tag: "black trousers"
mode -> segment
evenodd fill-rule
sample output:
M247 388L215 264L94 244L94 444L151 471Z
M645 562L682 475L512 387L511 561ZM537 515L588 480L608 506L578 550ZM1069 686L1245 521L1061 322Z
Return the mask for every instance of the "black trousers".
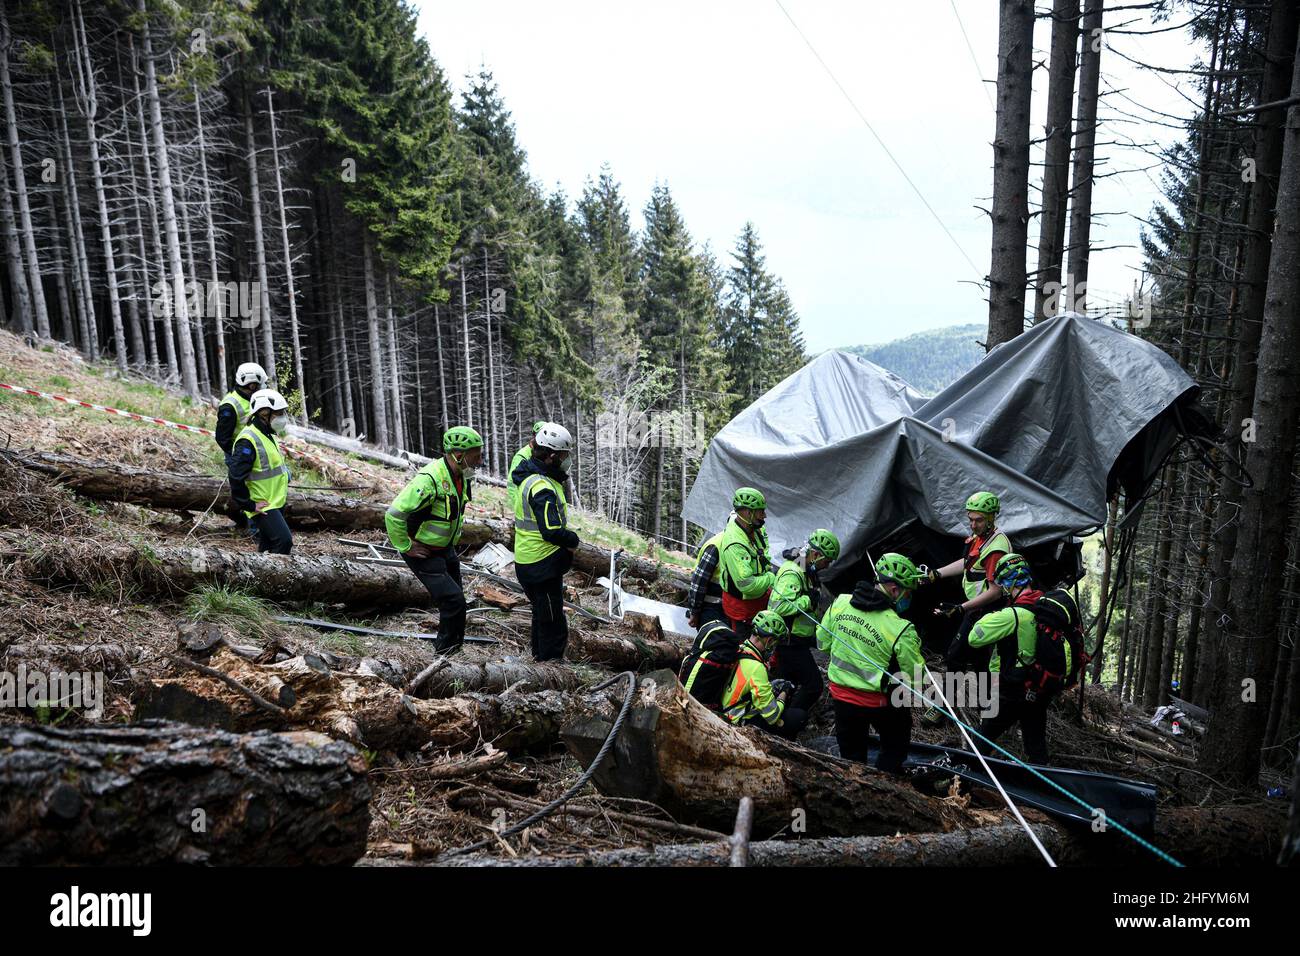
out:
M999 709L996 716L981 720L979 727L980 734L992 740L996 740L1015 724L1019 723L1025 753L1029 763L1046 765L1049 760L1046 729L1047 713L1053 695L1038 695L1034 701L1026 701L1022 687L1009 691L1000 688L998 701ZM1003 757L1001 753L977 738L974 742L984 755Z
M540 661L562 658L567 645L568 631L563 602L563 577L572 565L572 552L563 548L541 561L530 564L516 564L516 576L530 602L532 611L531 646L534 659Z
M701 607L699 613L699 623L698 627L702 627L710 621L719 621L727 624L727 618L723 611L720 603L705 602Z
M758 727L768 733L793 741L807 723L808 715L805 710L787 704L782 711L782 721L781 726L774 726L770 724L760 716L751 717L741 722L744 726Z
M258 543L258 551L262 553L290 554L292 546L292 535L281 509L268 509L255 515L251 520L255 531L254 536Z
M881 707L865 707L834 699L833 704L836 723L836 736L842 758L865 763L869 758L869 736L873 727L880 738L881 745L875 764L876 769L893 773L899 773L909 750L912 726L911 708L888 705Z
M424 558L413 558L406 554L402 555L404 561L425 587L439 612L439 627L435 650L442 654L463 646L467 606L462 586L460 564L453 548L435 549L431 556Z
M772 677L790 681L798 687L790 701L791 705L806 711L811 709L820 697L824 687L821 671L813 658L811 638L794 637L778 646L774 665L768 669Z

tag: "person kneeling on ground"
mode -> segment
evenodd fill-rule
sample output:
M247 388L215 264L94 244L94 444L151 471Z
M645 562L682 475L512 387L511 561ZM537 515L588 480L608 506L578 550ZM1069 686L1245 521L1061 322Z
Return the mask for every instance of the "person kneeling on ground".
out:
M708 620L700 627L691 648L684 657L678 676L686 691L712 711L720 714L723 693L733 673L739 652L739 638L724 620Z
M734 672L723 694L723 715L735 725L751 725L793 741L807 721L807 711L786 704L788 682L773 683L769 678L766 660L780 639L788 635L788 630L780 615L770 610L762 610L753 617L751 635L740 647Z

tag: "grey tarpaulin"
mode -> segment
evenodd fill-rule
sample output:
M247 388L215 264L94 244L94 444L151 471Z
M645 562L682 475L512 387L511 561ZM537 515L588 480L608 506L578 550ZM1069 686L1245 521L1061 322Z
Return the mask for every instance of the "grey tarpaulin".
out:
M941 535L967 535L964 501L974 490L992 490L1002 499L1000 525L1020 548L1102 525L1117 459L1143 429L1141 470L1171 447L1179 430L1172 406L1195 398L1196 386L1171 357L1149 343L1109 325L1071 313L1043 322L990 352L974 369L928 402L894 374L847 353L826 352L765 394L713 437L683 511L689 521L711 531L721 528L729 516L732 491L740 485L754 485L766 495L772 553L801 542L813 528L828 527L839 535L848 561L912 520Z

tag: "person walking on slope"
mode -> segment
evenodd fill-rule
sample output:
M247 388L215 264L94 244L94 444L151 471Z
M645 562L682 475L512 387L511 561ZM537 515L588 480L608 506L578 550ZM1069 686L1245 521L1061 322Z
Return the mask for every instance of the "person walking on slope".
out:
M253 393L250 400L250 416L232 445L228 475L232 499L253 525L259 552L289 554L294 542L283 512L291 475L278 439L288 427L287 402L276 390L262 389Z
M914 563L905 556L891 551L875 562L876 582L860 581L852 594L841 595L830 604L818 632L818 645L830 654L828 673L835 717L835 730L841 757L866 763L869 757L869 735L873 727L880 737L880 748L875 764L878 769L897 774L907 756L911 737L911 702L895 703L892 692L897 680L918 692L923 664L916 628L898 614L906 610L923 577Z
M515 509L515 532L514 547L516 576L532 606L531 646L534 658L539 661L562 658L567 644L568 632L563 603L563 576L571 567L579 542L578 535L568 528L566 499L563 484L568 471L573 442L567 429L555 423L544 423L535 436L536 450L515 468L510 477L520 486Z
M749 635L753 618L758 612L767 608L770 590L776 579L771 567L768 539L765 529L766 506L763 494L751 487L740 487L733 495L733 514L722 534L718 547L723 612L742 641Z
M385 525L389 541L426 589L439 612L438 636L434 649L440 653L451 653L463 646L467 606L462 585L460 563L455 549L461 535L466 505L472 498L472 480L482 460L484 442L480 434L469 426L454 426L443 435L444 456L421 468L391 503L385 515Z
M788 680L799 688L792 699L793 706L809 711L822 694L823 686L821 672L811 654L816 642L817 623L808 616L815 616L820 604L821 584L818 575L840 555L839 539L828 529L818 529L809 536L807 544L794 558L785 561L777 572L768 607L781 616L788 626L789 636L778 643L772 672L777 678Z

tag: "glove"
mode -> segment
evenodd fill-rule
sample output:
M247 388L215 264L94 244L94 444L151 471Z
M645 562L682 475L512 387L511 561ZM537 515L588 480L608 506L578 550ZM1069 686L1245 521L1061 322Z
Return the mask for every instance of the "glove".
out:
M432 554L432 549L426 544L416 540L412 540L410 548L404 553L408 556L417 560L427 558Z
M938 583L941 579L938 569L932 569L922 564L919 569L923 575L922 586Z
M935 615L947 618L959 617L963 612L962 606L958 604L945 603L938 604L934 611Z
M770 682L774 695L779 697L783 694L789 694L793 692L795 688L793 682L783 679L777 679Z

